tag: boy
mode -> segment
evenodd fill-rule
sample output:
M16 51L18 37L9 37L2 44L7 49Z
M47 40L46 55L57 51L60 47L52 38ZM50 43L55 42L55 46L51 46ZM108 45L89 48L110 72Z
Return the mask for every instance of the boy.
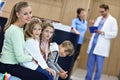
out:
M67 40L65 41L63 41L60 45L56 45L58 44L54 42L50 44L50 49L52 53L52 55L48 58L47 63L49 67L56 71L56 75L57 73L55 80L58 80L59 76L64 79L68 77L67 72L62 69L58 64L57 61L59 56L62 57L71 56L73 54L74 50L73 44L69 41Z

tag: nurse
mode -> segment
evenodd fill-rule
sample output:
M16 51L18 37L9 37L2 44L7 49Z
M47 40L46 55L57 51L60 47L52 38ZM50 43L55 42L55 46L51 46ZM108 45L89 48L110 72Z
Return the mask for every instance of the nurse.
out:
M79 35L79 38L77 44L77 48L75 52L74 61L76 60L79 55L81 46L82 45L84 40L84 36L86 32L87 28L87 22L85 18L86 18L86 13L84 9L82 8L78 8L77 11L77 17L76 18L72 20L72 25L71 23L72 30L75 34Z

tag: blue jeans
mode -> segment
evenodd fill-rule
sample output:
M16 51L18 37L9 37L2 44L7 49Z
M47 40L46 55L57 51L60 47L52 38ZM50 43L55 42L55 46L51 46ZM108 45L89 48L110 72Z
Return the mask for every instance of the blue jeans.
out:
M100 80L100 79L102 72L104 61L104 59L105 57L97 55L96 55L91 52L92 53L89 53L88 57L87 70L87 74L85 80L92 80L92 78L94 70L95 64L96 66L96 70L94 78L94 80Z
M53 80L54 78L51 73L50 74L47 70L43 69L39 66L36 70L37 71L41 73L42 73L48 77L48 80Z

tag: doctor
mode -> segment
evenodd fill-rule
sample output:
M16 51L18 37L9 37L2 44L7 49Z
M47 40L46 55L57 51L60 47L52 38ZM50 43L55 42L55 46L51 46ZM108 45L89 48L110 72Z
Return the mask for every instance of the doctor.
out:
M115 38L117 36L118 28L116 19L109 14L109 6L105 4L101 4L99 7L99 9L101 16L97 18L97 19L94 24L94 26L98 26L98 30L95 30L95 33L93 33L89 44L87 52L88 54L87 72L87 74L85 80L92 80L92 76L94 71L95 64L96 66L96 70L94 78L94 80L100 80L100 79L102 72L104 61L105 57L108 57L109 55L110 47L110 43L111 39Z

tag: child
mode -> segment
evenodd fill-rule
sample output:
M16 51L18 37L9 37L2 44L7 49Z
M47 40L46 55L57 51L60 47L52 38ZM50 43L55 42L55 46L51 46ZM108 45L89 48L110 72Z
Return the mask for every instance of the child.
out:
M46 63L41 54L39 44L40 40L40 36L42 28L41 25L42 27L42 22L38 19L37 18L33 18L29 24L28 24L26 29L25 32L25 37L26 41L25 48L25 53L31 55L36 61L37 62L34 61L22 63L21 65L27 68L29 68L33 70L35 70L41 73L42 73L48 77L48 80L53 80L53 76L51 75L55 75L54 74L53 70L48 67Z
M65 41L63 41L58 47L57 43L54 42L50 44L50 50L52 51L52 55L49 59L48 57L47 63L49 67L55 70L58 75L57 75L55 80L58 80L59 76L64 79L68 77L66 76L68 76L66 71L65 71L58 65L57 61L59 56L61 57L65 57L69 55L70 56L73 54L74 50L73 44L69 41L67 40Z
M41 39L40 46L42 54L45 60L47 61L48 57L50 57L51 54L50 49L50 43L52 39L52 37L54 33L54 29L53 25L47 22L43 23L43 24L42 28L43 27L41 35Z

